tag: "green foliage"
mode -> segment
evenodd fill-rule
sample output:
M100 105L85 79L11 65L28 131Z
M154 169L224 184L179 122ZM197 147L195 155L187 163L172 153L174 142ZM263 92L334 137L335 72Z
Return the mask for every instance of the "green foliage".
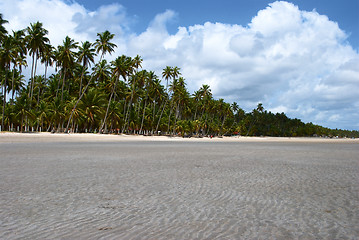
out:
M61 46L53 47L47 37L48 32L40 22L32 23L29 28L8 34L2 24L8 23L0 16L0 75L1 85L0 100L2 129L14 131L53 131L128 133L135 134L161 134L185 136L225 135L301 137L299 136L359 137L359 132L326 128L310 123L305 124L300 119L290 119L283 113L268 113L260 102L253 111L246 113L236 102L229 104L223 99L214 99L209 85L204 84L191 95L186 88L186 79L181 76L180 67L166 66L161 74L163 83L154 72L142 69L142 60L140 56L131 57L123 55L110 62L104 59L104 55L113 53L117 46L111 42L115 35L107 31L97 34L98 39L93 43L86 41L79 46L77 42L69 37L65 38ZM30 78L26 83L21 71L27 67L26 55L32 58ZM51 76L47 76L47 66L55 66L55 72ZM96 54L101 54L99 62L95 62ZM46 70L38 73L37 68ZM41 63L45 68L38 68Z

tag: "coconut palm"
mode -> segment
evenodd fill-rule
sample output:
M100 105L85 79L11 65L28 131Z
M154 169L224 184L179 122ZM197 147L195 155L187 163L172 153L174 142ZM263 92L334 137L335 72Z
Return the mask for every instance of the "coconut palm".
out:
M106 84L106 83L110 78L111 72L110 65L106 63L108 62L105 60L100 61L102 62L97 63L93 69L94 73L94 78L97 83L98 84L102 84L102 83Z
M106 30L105 32L97 34L98 38L98 40L97 38L94 45L96 49L97 54L98 53L101 52L101 56L99 62L101 62L104 55L107 53L111 54L114 50L115 47L117 47L117 45L111 42L110 42L114 37L115 35Z
M138 70L138 69L142 67L142 65L143 59L138 55L135 56L137 57L134 57L132 61L133 67L136 73Z
M172 67L168 66L167 65L165 69L164 67L162 74L162 79L163 77L166 81L166 90L168 93L168 84L169 86L168 80L172 77L173 73L173 71Z
M49 33L48 32L47 30L43 28L43 24L39 22L35 22L37 23L32 23L29 25L31 26L26 29L27 33L25 40L27 44L27 48L29 52L30 56L32 56L31 82L29 94L29 97L32 98L34 79L36 72L37 65L37 61L45 51L46 47L46 44L50 43L49 39L45 36Z
M21 70L22 66L26 65L26 57L27 52L25 40L25 35L24 30L20 30L18 31L13 31L13 34L11 38L12 43L13 47L13 57L12 61L13 65L13 74L17 73L16 72L15 69L18 67L21 76ZM12 92L12 99L13 101L14 93L14 86L15 76L13 75L12 78L12 88L11 86Z
M85 122L85 129L89 129L91 131L98 126L96 124L103 114L103 110L106 103L106 99L104 94L101 93L101 92L94 88L90 88L84 95L80 102L78 107Z
M90 63L94 63L95 51L96 51L92 44L88 41L86 41L82 43L83 44L79 47L78 58L78 62L81 62L82 64L83 72L82 70L80 82L79 96L81 95L82 87L82 82L84 74L86 68L92 64Z
M102 132L106 124L107 117L110 104L116 88L118 82L121 76L125 81L127 80L127 76L131 74L133 70L132 69L132 60L131 58L124 55L123 55L119 57L118 57L113 61L111 62L112 66L112 76L111 78L114 82L111 93L109 98L108 105L106 111L101 128L100 129L100 133Z
M0 50L0 72L2 69L3 79L2 83L3 89L3 96L4 94L3 100L2 119L1 124L3 130L4 128L5 109L6 103L6 98L8 83L7 79L8 80L10 72L10 65L12 61L13 63L15 57L15 53L13 44L12 37L7 35L2 39L2 44Z
M18 97L14 107L14 112L16 112L16 113L15 117L19 120L20 128L20 132L24 131L23 130L27 131L27 120L33 118L32 112L28 109L30 109L30 103L29 98L28 98L26 93L22 94L21 93L19 97ZM25 130L24 128L25 125Z
M8 23L8 21L4 19L3 18L1 12L0 14L0 44L1 46L1 42L6 35L7 33L7 31L3 25L7 23Z
M203 84L199 90L199 93L201 97L203 103L202 104L202 113L201 117L202 119L205 112L207 106L209 102L212 98L212 95L211 90L209 85Z
M58 66L61 66L62 70L63 77L62 86L61 101L63 101L64 86L65 84L66 76L68 69L75 65L74 64L76 53L72 50L77 48L78 46L77 45L78 43L74 41L74 40L67 36L63 42L63 45L58 46L57 58L58 62L57 61Z
M131 110L134 97L134 94L136 90L136 86L139 85L140 89L143 86L146 80L148 74L146 70L142 70L144 71L137 72L133 75L132 75L130 79L131 85L131 95L129 103L127 108L127 112L126 112L124 129L129 125L130 121L130 117L129 115Z
M43 63L45 65L45 69L44 76L45 81L47 81L47 71L49 66L53 66L53 65L55 62L56 58L55 54L55 50L53 46L49 44L46 44L45 47L43 54L42 52L41 63Z
M52 131L55 131L57 128L57 131L60 131L62 125L65 118L65 105L61 99L57 97L52 101L50 103L48 107L49 115L51 123L50 128L52 128Z
M151 92L153 88L155 81L156 78L157 80L157 77L153 71L151 71L146 75L145 82L145 90L146 94L144 98L144 104L142 118L141 122L140 131L138 132L142 133L143 123L144 123L145 113L148 99L149 100L150 100L151 94Z

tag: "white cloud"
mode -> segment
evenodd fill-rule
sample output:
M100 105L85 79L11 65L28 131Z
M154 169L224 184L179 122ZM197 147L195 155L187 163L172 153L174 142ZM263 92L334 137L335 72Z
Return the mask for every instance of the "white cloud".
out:
M10 22L6 27L13 30L17 30L26 28L32 23L39 21L43 23L45 29L49 31L49 38L54 46L60 45L67 35L79 42L87 40L94 41L97 33L108 30L122 36L129 28L131 19L127 18L124 7L118 4L114 4L100 7L97 11L92 12L87 10L85 7L74 2L68 4L61 0L6 0L0 2L0 8L4 18Z
M255 107L258 102L262 102L264 107L272 111L286 112L289 116L331 127L352 128L359 129L359 100L357 96L359 89L359 54L346 42L347 36L337 23L329 20L327 16L321 15L316 12L301 11L299 7L287 2L275 2L259 12L247 26L208 22L202 25L195 25L187 27L179 27L177 33L169 34L166 28L166 23L176 17L176 13L170 10L156 15L145 31L139 34L131 32L131 19L121 5L104 6L93 12L88 11L82 6L75 3L67 4L60 0L34 0L17 0L0 4L5 19L9 20L11 29L23 28L35 21L42 21L50 33L50 38L54 45L59 44L65 36L69 35L79 41L86 39L94 41L97 32L101 32L107 29L116 34L117 55L126 54L133 56L140 54L144 60L143 67L155 71L160 76L163 68L167 65L180 67L183 75L187 80L189 90L193 92L203 84L209 84L215 97L220 97L228 101L236 101L248 111Z

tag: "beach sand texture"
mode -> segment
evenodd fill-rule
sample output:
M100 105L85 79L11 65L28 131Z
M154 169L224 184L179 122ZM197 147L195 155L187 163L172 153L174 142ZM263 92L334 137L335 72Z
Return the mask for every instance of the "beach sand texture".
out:
M114 140L116 136L103 137L82 137L51 135L44 137L25 135L0 134L0 239L359 239L359 146L357 141L292 141L288 139L269 141L240 140L236 141L182 140L178 141L170 139L132 140Z

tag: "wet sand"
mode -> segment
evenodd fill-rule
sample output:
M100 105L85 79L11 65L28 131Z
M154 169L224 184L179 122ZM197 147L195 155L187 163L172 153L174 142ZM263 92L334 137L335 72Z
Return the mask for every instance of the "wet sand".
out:
M214 139L184 139L180 138L89 135L33 134L6 134L0 133L0 239L359 239L359 146L357 140L337 139L232 138Z

